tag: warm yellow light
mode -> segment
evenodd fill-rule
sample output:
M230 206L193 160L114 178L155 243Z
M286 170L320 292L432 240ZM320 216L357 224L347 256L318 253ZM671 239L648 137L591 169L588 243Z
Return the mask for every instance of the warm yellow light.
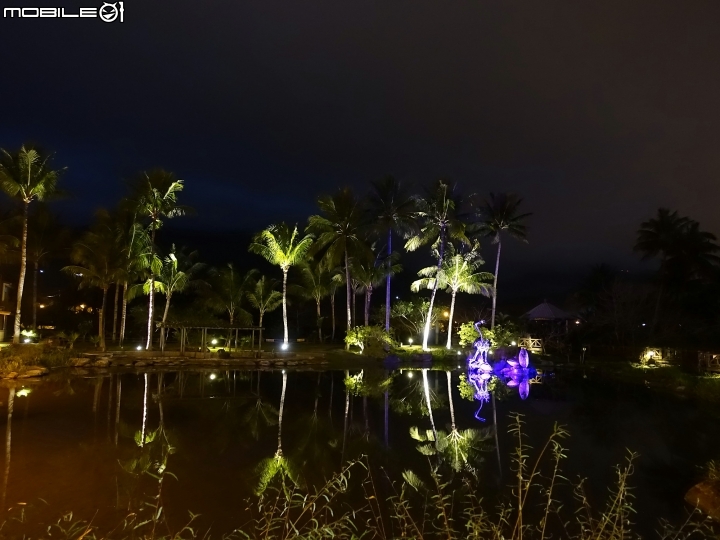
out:
M446 311L445 310L444 315L446 318L449 317L449 313L450 312Z
M31 392L32 391L28 388L22 388L16 392L16 396L20 397L24 397L28 396Z
M87 308L86 307L86 305L84 304L80 304L80 308L83 309Z

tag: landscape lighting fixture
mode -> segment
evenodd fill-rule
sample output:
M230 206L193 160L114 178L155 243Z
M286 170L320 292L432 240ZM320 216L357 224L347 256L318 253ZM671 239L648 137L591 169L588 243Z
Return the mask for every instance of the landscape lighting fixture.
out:
M287 350L289 346L289 344L288 343L284 343L281 345L281 349L283 350Z

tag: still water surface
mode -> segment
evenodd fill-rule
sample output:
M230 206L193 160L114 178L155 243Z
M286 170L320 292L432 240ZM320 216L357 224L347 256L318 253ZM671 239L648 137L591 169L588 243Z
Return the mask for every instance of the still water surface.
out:
M162 457L153 445L161 425L174 452L167 457L167 468L174 476L163 483L163 501L170 523L177 527L187 522L188 510L201 514L201 524L217 532L230 531L247 521L247 500L259 486L261 463L277 454L279 413L285 377L281 448L295 474L309 485L317 485L347 460L363 455L398 481L403 470L427 468L427 459L417 451L418 442L410 436L410 428L431 429L420 372L395 371L387 396L380 390L367 397L346 393L344 371L232 371L187 369L180 371L113 371L55 374L48 379L13 389L0 388L1 413L6 429L3 489L4 509L22 503L43 508L55 517L68 510L100 526L113 526L139 500L152 494L156 484L139 472ZM515 444L507 433L511 412L523 413L530 444L540 448L556 422L566 425L572 436L565 442L569 456L563 468L567 478L590 477L591 496L602 501L614 476L613 466L623 460L628 448L640 454L633 480L640 527L650 532L661 515L678 520L684 513L683 494L701 475L701 465L716 457L720 435L714 414L693 403L658 396L644 389L612 387L597 381L562 382L558 376L533 386L529 399L523 401L512 391L497 403L499 454L491 430L493 419L491 403L477 413L478 404L461 398L458 388L458 371L451 375L452 404L458 429L489 428L481 450L467 459L481 479L486 500L497 502L512 479L508 456ZM427 372L436 429L446 430L452 418L445 371ZM388 373L381 369L364 371L365 380L382 381ZM12 392L12 420L7 413Z

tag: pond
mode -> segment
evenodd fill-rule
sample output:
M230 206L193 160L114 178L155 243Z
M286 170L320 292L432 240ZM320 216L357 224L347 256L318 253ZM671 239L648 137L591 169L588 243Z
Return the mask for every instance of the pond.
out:
M661 396L645 389L618 387L580 377L545 376L540 384L532 384L529 398L521 400L516 389L505 388L478 412L479 403L462 397L459 384L463 370L397 370L376 369L311 371L198 369L78 370L56 373L42 381L0 389L6 432L2 508L23 508L43 527L68 511L100 528L111 528L144 504L153 504L159 488L157 472L163 471L162 508L172 529L183 527L192 512L201 516L195 522L215 535L240 527L250 518L249 505L266 480L270 485L283 475L306 486L318 486L344 463L363 456L378 472L386 486L403 484L402 471L411 470L425 476L437 456L429 442L434 424L436 432L450 434L453 415L458 433L476 429L462 456L445 451L448 476L461 469L477 478L479 494L495 506L511 492L505 487L515 481L510 458L517 441L509 432L515 412L523 415L525 441L537 450L544 445L556 422L565 426L570 436L562 441L568 457L562 465L564 476L573 483L578 477L588 477L588 496L600 508L615 478L614 466L624 462L629 449L639 454L631 480L637 513L632 517L641 532L653 532L660 516L679 521L686 512L683 495L702 475L702 465L715 457L720 440L713 413L693 403ZM492 426L495 418L498 424L497 448ZM430 396L432 420L426 407Z

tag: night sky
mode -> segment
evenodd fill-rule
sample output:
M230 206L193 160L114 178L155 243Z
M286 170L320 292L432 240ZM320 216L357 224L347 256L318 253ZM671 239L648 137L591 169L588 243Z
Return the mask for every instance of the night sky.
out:
M367 182L387 174L422 184L441 177L458 182L465 192L517 191L534 214L530 221L530 245L508 243L506 264L510 272L568 272L600 262L641 269L631 247L638 224L665 205L699 220L709 231L720 234L720 31L720 1L438 1L247 1L125 0L125 23L103 23L99 20L0 19L0 146L15 149L24 141L35 141L56 152L56 164L69 166L63 184L74 196L56 207L73 223L86 223L97 206L113 206L124 190L121 179L156 165L173 171L188 184L181 200L197 208L198 215L175 226L216 233L251 232L277 220L306 222L318 194L349 184L365 191ZM3 0L2 5L100 6L101 2Z

